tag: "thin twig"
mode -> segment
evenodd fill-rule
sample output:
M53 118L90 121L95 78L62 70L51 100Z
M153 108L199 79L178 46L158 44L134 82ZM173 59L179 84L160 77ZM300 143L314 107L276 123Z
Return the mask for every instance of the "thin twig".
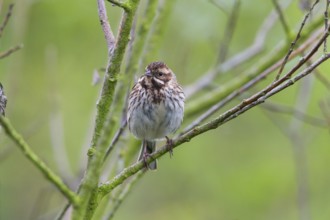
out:
M120 112L122 113L122 116L119 129L114 136L114 141L109 146L106 152L104 159L105 160L108 156L119 138L126 125L126 108L128 96L129 88L134 75L138 68L138 63L142 53L145 45L147 41L147 36L150 30L153 20L155 16L158 0L148 0L147 5L141 25L138 29L136 39L132 45L132 50L128 59L127 67L125 70L125 78L120 81L116 89L115 95L113 99L113 104L108 116L108 120L112 122L114 115ZM110 132L107 133L111 138L114 131L114 124L109 124L111 127Z
M240 1L241 0L235 0L228 18L226 27L224 33L220 48L218 57L217 61L218 65L223 63L226 59L228 53L228 49L231 41L233 37L233 35L237 22L239 13Z
M225 62L218 65L204 74L193 83L189 85L184 88L186 97L188 99L198 92L207 87L210 83L214 81L217 76L221 73L227 72L237 67L247 61L251 59L255 56L261 52L265 44L267 35L272 28L278 18L278 14L273 10L267 17L262 24L259 29L254 39L253 44L241 52L233 56ZM288 5L292 0L288 1Z
M280 78L281 73L282 73L285 66L291 53L292 53L297 42L300 38L301 37L301 33L311 13L316 5L317 3L318 5L319 0L316 0L306 15L305 15L303 20L301 24L295 39L294 40L291 44L291 45L288 52L285 57L281 66L275 78L275 82L276 81Z
M329 14L328 9L329 11L329 5L330 1L328 0L326 0L326 8L324 14L324 21L325 31L329 30L328 29L328 24L329 26L328 20ZM324 42L324 48L323 52L326 53L327 53L327 38Z
M7 14L6 15L0 27L0 37L1 39L4 30L12 14L12 9L13 11L14 4L10 4L8 8Z
M237 87L241 86L249 82L253 78L259 75L259 74L270 66L284 55L286 54L287 48L286 50L287 44L285 42L281 42L278 46L273 49L271 53L261 59L258 63L253 65L252 68L245 70L240 76L233 79L229 81L224 85L210 91L206 94L199 97L188 103L185 107L185 117L189 118L195 115L212 106L237 89ZM310 25L307 30L308 35L306 34L302 34L302 39L306 39L311 33L323 23L323 19L319 18ZM305 57L303 57L299 62L305 63ZM324 32L323 37L327 37ZM302 65L299 65L298 68Z
M95 200L97 196L97 192L92 189L96 189L100 178L103 161L105 155L112 132L116 128L112 125L117 123L109 112L113 108L112 106L114 99L115 91L120 73L121 66L129 39L132 25L140 0L130 0L125 3L124 13L123 13L120 25L116 44L113 52L109 59L101 93L97 105L97 114L96 114L94 131L91 143L91 146L88 151L88 165L82 182L81 189L79 194L81 198L82 202L78 208L73 210L73 218L78 219L84 218L87 219L91 219L98 204L97 204Z
M141 70L147 62L148 63L154 61L157 56L159 52L159 46L161 43L162 37L164 34L166 30L167 23L169 19L176 0L160 0L159 3L157 13L155 18L152 24L149 35L150 36L148 40L142 55L140 58L140 64L137 70Z
M279 16L279 18L281 22L283 28L285 32L287 39L290 40L291 38L291 31L287 22L285 18L282 10L280 4L279 6L278 0L272 0L272 1Z
M221 1L221 4L218 0L217 2L214 0L210 0L208 1L217 7L217 8L221 10L224 14L228 15L229 14L225 7L222 3Z
M107 159L107 158L110 154L116 144L119 140L125 129L127 125L126 117L125 113L127 112L124 110L123 110L121 126L120 127L117 131L112 140L110 145L107 150L105 155L104 160Z
M109 220L113 219L114 215L117 211L120 206L126 197L131 191L132 189L138 181L138 180L142 178L142 176L147 172L141 171L136 174L131 181L124 186L122 188L113 198L114 198L113 205L112 209L111 209L107 218L107 220Z
M262 104L260 107L272 112L284 114L287 114L301 121L311 125L324 128L324 127L328 127L328 125L322 118L318 118L307 114L302 111L298 108L292 108L291 106L287 106L282 104L277 103L273 103L269 101Z
M328 124L328 125L330 129L330 102L324 101L320 101L319 105L320 107L320 109Z
M329 90L330 90L330 81L325 77L318 71L316 70L314 74L317 79Z
M110 181L101 185L98 190L99 192L100 199L109 193L115 188L119 185L123 183L126 179L135 174L145 167L145 162L149 163L154 160L160 157L169 151L169 149L175 148L184 143L189 141L193 138L203 133L214 129L235 118L241 114L254 107L262 103L267 99L290 86L301 79L309 74L318 66L330 58L330 55L324 55L316 61L310 66L303 71L291 80L289 80L275 88L267 93L261 92L258 93L229 110L224 113L218 117L207 123L197 127L191 130L177 138L173 139L171 146L166 145L160 148L144 161L139 161L131 166L126 168L120 173Z
M21 44L22 45L18 45L11 48L4 52L1 52L0 55L0 59L2 59L9 56L10 55L15 52L21 49L22 47L23 49L23 45Z
M105 5L104 0L97 0L98 6L98 10L99 18L102 28L107 44L108 52L109 56L112 53L115 45L115 38L112 31L110 24L108 20L106 9Z
M121 2L117 0L108 0L109 2L116 6L120 7L126 11L127 12L131 9L129 5L123 2Z
M308 198L309 198L308 176L306 148L306 135L301 135L302 122L295 117L291 121L288 134L292 144L293 150L296 174L297 194L296 196L297 200L297 206L300 219L310 220L310 213L309 204ZM300 86L298 94L296 103L296 107L303 113L307 110L311 96L313 78L310 77L303 80Z
M17 132L11 124L9 120L0 115L0 123L8 136L25 155L35 166L46 177L72 204L77 205L78 205L78 197L74 192L69 189L65 183L63 183L62 179L58 176L34 153L30 147L25 141L21 135Z
M183 133L187 132L201 123L211 116L221 108L223 107L232 100L255 85L259 82L264 79L270 74L281 66L283 59L282 59L277 62L276 62L271 66L255 77L243 85L239 88L232 92L210 108L195 120L183 130ZM293 52L289 58L289 60L293 59L304 51L312 44L316 41L319 36L323 31L318 31L309 39L297 49Z

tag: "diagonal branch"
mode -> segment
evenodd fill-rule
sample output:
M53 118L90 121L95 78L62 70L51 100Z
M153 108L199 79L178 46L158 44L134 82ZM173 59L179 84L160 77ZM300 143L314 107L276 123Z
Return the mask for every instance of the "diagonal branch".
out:
M120 7L126 11L127 12L131 10L131 8L128 2L127 0L127 2L123 2L116 0L108 0L109 2L116 6Z
M112 31L110 24L108 20L106 9L104 2L104 0L97 0L98 8L99 19L101 24L104 35L107 43L108 52L109 56L112 52L114 48L115 44L115 38Z
M283 61L283 59L281 59L252 79L243 85L238 88L237 88L225 97L223 98L217 103L211 107L196 119L189 125L185 128L183 132L186 132L190 130L204 121L235 98L254 86L259 82L264 79L273 72L280 67ZM300 54L312 45L319 37L323 30L319 30L310 38L290 55L289 60L293 59L294 58Z
M288 52L287 53L279 70L275 78L275 81L279 79L281 74L283 71L286 64L288 60L288 59L293 51L295 46L300 38L301 38L302 31L306 23L314 8L317 4L318 4L319 0L316 0L312 6L311 7L307 14L305 15L298 32L293 42L292 42Z
M14 4L10 4L8 8L7 14L6 15L0 27L0 37L1 39L4 30L12 14L12 9L13 11Z
M272 1L279 16L279 18L280 20L285 33L288 40L290 41L291 37L291 31L287 22L284 16L284 14L281 7L278 2L278 0L272 0Z
M88 151L88 165L82 183L79 195L81 196L82 204L78 208L73 211L73 219L80 219L84 218L89 219L91 218L97 206L94 200L97 192L95 190L97 187L101 172L104 157L108 146L106 141L110 138L107 136L107 130L105 124L110 124L115 121L106 121L113 102L115 89L117 85L119 75L126 48L129 41L130 33L133 21L137 7L140 1L138 0L131 0L124 4L129 8L124 9L117 39L114 50L109 60L106 73L104 77L104 81L101 93L97 105L97 113L95 121L95 126L90 148Z
M237 67L243 63L251 59L261 52L263 49L266 41L267 35L274 25L277 20L278 14L273 10L267 17L261 25L255 37L253 44L244 50L228 59L224 62L219 64L214 68L210 70L204 74L192 84L185 87L185 92L187 99L191 97L195 94L203 89L212 83L220 73L227 72ZM290 2L292 1L287 1L287 6Z
M222 125L231 120L242 114L252 108L262 103L267 99L290 86L304 77L311 73L317 67L324 62L330 58L330 54L325 54L304 70L292 79L287 78L292 75L292 70L297 71L297 69L295 68L287 73L284 77L274 83L271 84L259 92L247 99L242 102L211 121L200 126L196 127L173 140L171 147L167 145L162 147L148 157L146 161L148 163L160 157L166 153L171 149L176 147L186 142L188 142L193 138L201 134L217 128ZM140 161L136 163L125 169L110 181L101 185L98 189L99 193L99 200L100 200L128 178L136 173L140 170L144 168L144 161ZM325 34L314 48L308 53L307 57L320 47L318 46L323 43L324 39L329 35Z
M213 90L202 96L188 103L185 109L185 117L189 118L206 109L209 108L237 89L238 87L242 86L247 83L253 78L259 75L275 62L283 57L287 52L287 44L283 41L258 63L253 66L252 68L245 71L240 76L228 81L225 85ZM323 18L321 17L314 22L306 29L306 34L302 33L301 39L306 39L310 34L312 32L319 27L322 22L323 24Z
M22 47L23 49L23 45L21 44L22 45L18 45L11 48L4 52L1 52L0 55L0 59L2 59L9 56L10 55L15 52L21 49Z
M41 159L37 156L23 138L14 128L11 124L10 121L2 116L0 116L0 123L8 136L20 149L25 155L48 180L55 185L56 188L74 205L78 205L78 196L65 185L60 177L55 174Z

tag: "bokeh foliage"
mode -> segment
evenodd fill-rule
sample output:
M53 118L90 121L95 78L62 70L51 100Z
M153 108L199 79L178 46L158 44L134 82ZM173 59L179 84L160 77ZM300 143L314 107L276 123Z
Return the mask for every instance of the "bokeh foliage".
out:
M289 126L293 116L271 113L261 108L256 108L222 127L199 137L175 150L173 159L162 157L158 171L146 174L120 209L115 219L299 219L297 200L297 171L294 148L288 137L283 132L283 127ZM56 167L51 146L49 126L51 113L60 112L63 119L63 129L65 144L71 167L69 171L73 177L80 174L80 166L86 162L85 147L89 142L96 100L100 87L91 85L94 70L106 66L107 52L97 14L96 1L32 0L21 0L16 2L12 18L1 40L0 49L4 50L13 44L24 43L23 49L0 62L0 78L8 98L7 115L37 153L52 167ZM170 16L159 51L154 60L164 60L175 72L180 82L184 85L191 83L214 64L227 16L207 0L182 0L177 2ZM0 158L0 219L51 219L62 207L64 199L12 145L2 132L0 138L0 151L4 156ZM306 153L307 199L309 212L312 219L329 219L330 194L328 188L330 181L328 169L330 163L329 130L305 124L299 132ZM237 28L230 46L229 57L252 43L256 31L273 6L270 1L255 0L250 1L244 0L241 6ZM329 91L319 81L314 79L311 97L307 114L322 117L319 103L329 98ZM304 14L298 7L299 2L295 1L285 12L289 25L296 30ZM294 107L300 84L270 99ZM286 36L278 23L269 34L264 53L268 52ZM110 21L116 32L121 13L120 9L108 5ZM219 85L225 83L227 79L242 72L247 66L242 66L219 79ZM326 63L319 70L326 74L329 67ZM10 0L3 2L2 17ZM249 66L261 58L262 54L250 62ZM232 5L229 1L225 3L228 9Z

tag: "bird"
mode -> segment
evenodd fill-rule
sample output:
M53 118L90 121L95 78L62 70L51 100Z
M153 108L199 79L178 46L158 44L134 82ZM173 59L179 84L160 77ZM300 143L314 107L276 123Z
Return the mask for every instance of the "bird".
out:
M180 127L183 120L184 112L184 106L185 96L182 88L177 81L176 76L172 70L163 62L158 61L150 63L146 68L145 72L137 81L132 88L128 98L127 119L128 128L135 137L142 140L142 145L138 161L143 160L146 168L152 170L157 170L157 161L155 160L148 165L146 161L149 156L156 150L156 141L166 138L169 149L170 156L173 155L171 140L168 135L173 133Z

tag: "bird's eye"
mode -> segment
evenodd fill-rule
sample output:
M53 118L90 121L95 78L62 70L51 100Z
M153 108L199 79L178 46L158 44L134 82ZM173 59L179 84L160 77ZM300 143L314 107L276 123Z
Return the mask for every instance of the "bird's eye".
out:
M163 76L163 73L162 72L158 72L157 74L159 77Z

